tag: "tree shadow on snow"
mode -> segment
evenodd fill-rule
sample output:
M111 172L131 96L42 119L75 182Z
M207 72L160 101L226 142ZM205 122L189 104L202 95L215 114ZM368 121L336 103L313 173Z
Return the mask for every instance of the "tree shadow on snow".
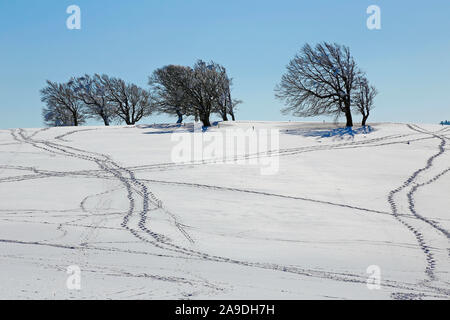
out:
M324 138L347 139L353 139L355 135L362 134L368 134L374 131L374 128L370 126L365 126L355 129L352 127L348 127L342 128L314 130L315 129L300 129L284 130L283 133L287 134L304 136L305 137L315 137L319 139Z

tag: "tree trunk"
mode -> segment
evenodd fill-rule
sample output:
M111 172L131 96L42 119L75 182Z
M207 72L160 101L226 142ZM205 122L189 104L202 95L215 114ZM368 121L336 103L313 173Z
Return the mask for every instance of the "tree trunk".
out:
M228 121L228 118L226 113L223 113L222 116L223 121Z
M110 125L108 117L104 116L102 118L104 122L105 127L106 126L109 126Z
M124 114L125 118L124 116L124 119L126 123L126 125L130 125L132 124L132 120L128 109Z
M362 124L362 126L366 126L367 118L368 120L368 115L363 115Z
M178 110L176 111L178 118L177 124L181 124L183 121L183 114Z
M204 127L210 127L211 125L209 117L209 114L202 114L204 115L200 115L200 119L202 122Z
M351 106L346 106L345 110L346 122L346 127L353 127L353 121L351 112L350 107Z

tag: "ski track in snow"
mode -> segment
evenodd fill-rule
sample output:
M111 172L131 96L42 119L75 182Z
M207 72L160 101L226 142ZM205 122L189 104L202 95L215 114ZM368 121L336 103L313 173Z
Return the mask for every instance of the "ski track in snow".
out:
M96 212L84 207L87 199L106 195L114 191L124 190L128 199L129 207L123 214L121 227L139 240L162 250L168 255L154 255L161 256L233 264L251 268L256 268L289 273L301 276L364 284L366 283L366 274L339 273L320 270L303 269L298 267L245 261L214 255L199 251L177 244L167 236L151 230L151 211L160 210L170 217L181 235L191 244L195 242L183 226L176 215L165 208L163 203L147 186L152 183L174 184L194 187L254 194L262 196L300 200L341 207L362 212L392 215L414 234L426 258L427 266L425 272L428 278L425 283L406 283L399 281L383 279L382 286L409 292L393 292L392 297L396 299L410 299L423 296L450 297L450 291L434 285L439 282L435 274L435 262L432 246L427 243L423 234L406 220L412 217L431 226L448 238L450 233L436 222L418 213L415 207L414 195L418 189L427 186L444 176L450 169L450 167L420 185L415 182L417 177L432 167L435 159L444 154L447 137L443 135L449 128L433 133L414 126L408 125L411 130L426 137L409 139L415 134L399 134L361 141L308 147L282 149L274 152L245 155L240 159L248 159L252 157L289 156L308 152L333 150L337 149L381 147L388 145L433 139L440 139L439 151L428 159L426 166L414 172L403 185L391 191L388 196L392 213L328 201L234 188L188 183L136 178L135 171L161 170L212 163L216 160L180 164L166 163L134 167L122 166L112 160L110 156L100 153L83 150L48 140L34 139L38 134L49 129L41 129L28 136L23 129L11 130L11 135L17 143L26 143L51 154L73 158L94 163L98 166L100 170L84 170L63 172L39 170L33 167L4 166L0 168L35 172L33 174L0 178L0 183L14 182L53 177L63 177L78 176L102 179L102 180L114 178L121 186L88 196L81 201L80 208L84 215L72 220L58 224L56 229L63 234L56 238L37 242L0 239L0 243L11 243L29 245L47 246L79 251L84 254L86 250L109 250L90 246L95 231L100 230L108 215L104 215L93 225L79 225L82 221ZM123 277L127 276L153 278L157 280L188 284L194 286L200 285L213 292L223 290L219 285L207 282L176 277L164 277L146 274L132 274L126 271L121 271L117 275ZM81 243L78 247L54 243L67 236L67 226L82 226L88 230L81 238ZM410 214L399 213L396 195L413 185L407 194ZM84 131L90 131L96 129L81 129L68 132L52 139L66 142L63 137ZM130 223L137 217L138 223ZM151 254L144 251L135 254ZM228 161L236 161L236 158Z
M17 134L13 131L10 132L15 140L30 144L37 148L44 150L51 153L59 154L84 160L94 162L102 169L106 172L111 174L124 184L127 191L127 195L130 204L129 209L123 219L122 226L140 240L150 243L157 247L164 249L160 244L170 240L164 236L151 231L145 226L150 201L153 205L161 203L154 194L150 192L144 184L136 180L133 172L121 167L110 159L107 155L89 152L75 148L58 144L52 142L40 140L32 140L28 135L26 137L24 129L19 129ZM133 187L140 188L143 204L143 208L140 214L140 220L138 225L140 230L138 230L129 226L129 221L135 210L135 200L133 194ZM142 233L143 232L154 239L146 239ZM131 182L124 177L124 172L128 175ZM184 253L180 250L171 250L174 251ZM207 287L212 287L209 283ZM81 246L83 252L84 246ZM221 289L213 287L217 290ZM28 243L31 244L38 244L36 243Z

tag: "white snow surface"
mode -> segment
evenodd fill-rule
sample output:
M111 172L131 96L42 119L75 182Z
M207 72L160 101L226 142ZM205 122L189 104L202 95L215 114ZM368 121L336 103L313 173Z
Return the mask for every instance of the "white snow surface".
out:
M321 134L336 129L333 124L286 122L248 122L223 123L204 132L204 136L231 129L278 129L280 148L269 154L257 153L251 157L279 159L279 171L272 175L263 175L258 166L230 161L225 164L208 161L178 164L172 162L174 126L148 125L128 126L0 130L0 299L450 299L450 293L450 149L450 130L449 126L380 123L371 125L373 132L325 137ZM81 290L69 290L66 285L68 267L74 265L81 269ZM380 288L370 290L367 284L369 266L379 266L381 280Z

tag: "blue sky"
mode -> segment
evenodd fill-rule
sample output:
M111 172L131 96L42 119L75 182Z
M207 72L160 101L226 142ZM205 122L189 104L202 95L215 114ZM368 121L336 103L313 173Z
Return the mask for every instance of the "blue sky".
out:
M349 46L356 60L380 93L376 100L376 109L369 121L410 122L437 123L450 117L450 0L421 1L403 0L297 0L293 1L213 0L137 0L123 1L89 0L38 0L0 0L0 128L31 127L43 127L39 91L45 84L45 80L66 81L70 76L88 73L105 73L147 87L147 78L154 69L169 64L191 65L198 59L213 60L225 66L234 80L233 97L245 100L237 115L240 120L306 120L280 114L282 103L274 98L274 89L285 70L285 66L303 44L324 41L337 42ZM381 7L382 30L368 30L366 26L366 8L373 3ZM66 26L66 8L73 3L81 8L82 30L68 30ZM153 116L142 122L150 123L171 120L165 116Z

